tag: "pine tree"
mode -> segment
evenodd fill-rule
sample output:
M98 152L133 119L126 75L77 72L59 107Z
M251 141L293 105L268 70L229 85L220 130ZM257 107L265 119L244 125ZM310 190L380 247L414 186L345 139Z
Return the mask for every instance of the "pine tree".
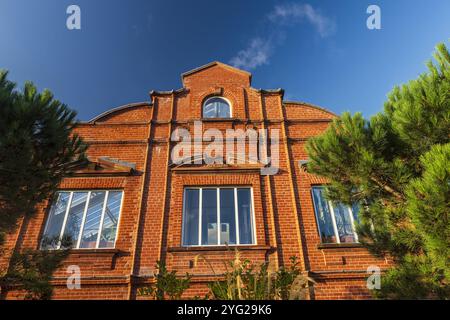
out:
M22 218L30 218L36 211L36 205L52 196L63 177L69 175L75 168L86 160L85 154L86 146L83 142L73 131L76 113L60 102L54 99L52 94L48 89L39 94L33 83L27 82L22 91L18 91L15 84L7 79L7 72L0 70L0 250L4 239L5 235L16 230L18 221ZM33 252L29 250L23 254L17 252L13 255L15 268L7 270L6 279L26 280L26 286L33 289L42 288L43 275L51 275L50 265L56 267L61 259L61 254L53 255L41 252ZM4 274L0 279L0 286L6 282ZM48 287L44 296L48 297ZM55 260L53 264L48 262Z
M357 203L360 207L360 220L357 228L360 241L376 256L391 256L397 264L382 276L381 290L374 293L382 298L450 298L450 227L449 223L450 199L450 55L444 44L438 44L434 62L428 62L428 72L400 87L395 87L389 95L383 111L366 121L360 113L353 114L345 113L332 123L323 135L311 139L306 146L311 160L307 167L311 172L328 178L327 198L349 204Z
M36 204L48 198L56 189L63 176L69 173L74 166L84 160L86 147L78 136L72 133L76 113L60 102L54 99L52 93L48 90L38 93L36 87L30 82L26 83L22 92L15 90L16 85L7 79L7 72L2 71L0 75L0 208L1 212L0 225L0 234L13 230L19 217L32 215L35 211Z

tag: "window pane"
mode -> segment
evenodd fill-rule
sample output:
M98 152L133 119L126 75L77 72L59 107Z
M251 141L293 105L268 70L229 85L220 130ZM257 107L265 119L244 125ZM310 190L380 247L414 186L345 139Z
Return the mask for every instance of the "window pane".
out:
M206 118L216 118L217 116L216 108L216 104L214 103L207 103L209 104L205 105L203 112L203 117Z
M85 224L83 228L81 241L80 244L80 248L95 248L96 244L102 211L105 198L105 191L99 191L97 192L91 192L91 194L87 212L86 217Z
M336 243L337 241L334 232L332 220L329 205L324 196L324 188L314 188L312 189L315 211L321 237L321 241L324 243Z
M217 189L203 189L202 196L202 245L218 245L217 232Z
M55 196L55 201L51 207L46 228L43 239L43 247L44 249L52 247L56 246L49 246L46 240L53 242L53 240L59 239L68 203L70 196L70 192L58 192Z
M252 212L251 203L251 192L249 188L240 188L237 190L238 198L238 208L239 230L239 238L240 244L254 244L253 234L252 230L253 230Z
M63 237L72 242L72 245L76 246L80 231L81 225L86 203L87 197L88 192L74 192L73 195L63 235Z
M228 103L223 99L219 97L215 98L212 98L206 101L206 103L203 108L203 117L206 118L228 118L231 116L230 107Z
M338 204L333 207L338 231L341 243L351 242L355 242L356 240L353 232L352 225L350 217L350 212L349 208L340 204Z
M220 189L220 220L221 244L236 244L236 232L235 219L236 221L235 212L234 189Z
M221 118L229 118L230 116L230 109L228 104L224 103L220 103L218 107L218 117Z
M122 191L110 191L108 196L103 223L102 230L100 238L99 248L114 248L117 230L119 219L122 196Z
M353 217L355 225L357 225L359 222L359 215L360 205L358 203L354 203L352 206L352 209Z
M185 192L184 216L183 243L185 245L198 245L199 227L198 229L199 219L199 189L186 189Z

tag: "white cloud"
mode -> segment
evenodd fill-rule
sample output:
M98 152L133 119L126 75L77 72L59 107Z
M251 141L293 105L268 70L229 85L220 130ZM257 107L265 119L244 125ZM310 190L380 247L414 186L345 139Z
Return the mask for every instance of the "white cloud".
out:
M332 34L335 30L335 26L332 20L325 16L308 4L288 3L290 4L279 5L275 6L274 10L269 14L269 18L273 23L284 24L290 24L299 23L305 21L309 22L310 24L314 26L321 37L325 37Z
M303 22L308 22L313 26L322 38L331 35L335 30L335 25L333 21L308 4L289 3L282 5L276 5L268 16L271 27L292 25ZM277 45L281 44L284 39L284 33L280 31L276 32L272 32L269 36L264 38L260 37L254 37L245 49L241 50L230 60L230 64L236 67L251 70L263 65L268 64L271 56Z
M272 51L273 47L269 40L260 38L259 37L251 40L249 46L245 49L238 52L230 61L232 65L238 68L253 69L261 65L267 64Z

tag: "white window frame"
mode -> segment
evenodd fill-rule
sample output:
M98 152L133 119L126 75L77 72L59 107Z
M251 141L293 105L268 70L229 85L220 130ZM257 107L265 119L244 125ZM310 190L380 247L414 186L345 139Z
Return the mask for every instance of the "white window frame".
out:
M253 246L257 245L256 224L254 206L254 196L252 187L244 186L204 186L200 187L192 186L186 186L183 191L182 235L181 242L183 247L208 247L231 246ZM201 244L202 236L202 207L203 189L215 189L217 197L217 233L218 231L217 240L217 244ZM221 232L220 215L221 217L220 208L220 189L233 189L234 191L235 224L236 228L236 244L221 244ZM184 244L185 226L186 212L185 208L186 202L186 190L199 190L199 208L198 212L199 216L198 223L198 244L190 245ZM251 229L253 243L249 244L240 244L239 233L238 204L237 193L238 189L250 189L250 197L251 213L252 231Z
M335 244L341 244L340 238L337 226L334 208L332 201L325 199L330 209L330 212L334 234L336 240ZM313 192L314 189L320 188L324 189L324 186L313 186L311 189L311 196L313 203L313 208L316 220L316 223L321 243L324 244L333 244L329 242L323 242L322 236L320 228L319 217L318 217L316 208L318 207L315 200ZM355 226L353 215L353 210L351 206L345 206L349 211L350 220L353 234L355 241L353 242L347 242L343 244L355 243L359 243L359 241Z
M123 190L117 189L110 189L106 190L100 189L92 189L88 190L58 190L57 193L69 193L69 199L67 203L67 207L64 214L65 214L59 237L58 245L52 250L57 250L61 249L61 241L63 237L73 197L74 193L80 193L84 192L87 193L87 197L85 207L83 213L80 229L76 245L70 248L76 250L91 250L93 249L98 250L113 249L115 248L120 229L120 223L122 215L122 210L124 199L124 194ZM95 248L80 248L81 240L82 235L84 230L86 217L92 191L93 192L105 192L105 196L102 209L100 220L98 233ZM108 200L109 192L120 192L122 193L120 205L119 210L118 223L113 247L109 247L101 248L99 246L107 204ZM48 230L50 219L50 214L48 214L46 223L43 234L44 238ZM51 207L56 204L51 202L49 210L51 214ZM43 244L41 241L41 250Z
M202 105L202 118L207 119L231 119L233 116L233 109L230 100L222 96L211 96L204 101ZM204 109L208 102L209 101L213 99L221 99L225 101L228 105L230 110L230 116L228 117L217 117L205 118L204 113Z

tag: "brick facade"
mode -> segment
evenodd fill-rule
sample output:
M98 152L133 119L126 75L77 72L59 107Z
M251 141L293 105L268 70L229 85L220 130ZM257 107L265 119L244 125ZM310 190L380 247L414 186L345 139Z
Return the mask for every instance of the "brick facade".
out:
M111 110L86 123L80 123L75 130L90 144L88 154L90 161L97 162L104 156L135 164L133 172L113 169L82 171L62 182L60 190L121 189L124 195L115 249L73 249L63 267L54 274L54 299L140 299L137 290L153 281L155 261L161 260L180 274L187 272L193 275L191 287L185 296L204 295L207 291L205 282L215 277L208 265L201 261L194 265L194 257L201 254L213 264L216 272L223 269L223 261L232 257L235 253L224 247L183 247L181 242L184 186L252 186L257 244L240 246L243 256L254 262L270 261L279 266L289 264L289 257L294 255L300 258L303 270L317 281L310 293L312 299L358 299L370 297L366 284L366 270L369 265L388 266L388 261L379 260L357 245L321 245L311 195L311 186L325 183L324 179L307 173L298 161L307 159L305 144L307 139L324 131L335 115L327 110L305 103L283 101L283 90L264 90L251 88L251 74L220 63L212 63L182 75L183 89L167 92L151 92L151 102L132 104ZM276 175L266 176L250 166L218 167L201 166L195 170L188 166L175 167L171 165L170 153L176 143L170 140L171 135L178 127L192 131L194 120L203 120L203 131L209 128L228 129L280 129L280 169ZM0 264L7 265L10 251L25 248L38 248L49 209L48 202L42 204L33 218L20 224L16 233L8 237L6 252L0 260ZM202 104L205 99L218 94L229 100L232 107L232 118L219 121L202 119ZM81 290L67 290L66 285L66 265L77 264L82 269ZM9 299L21 298L21 292L11 291L6 294Z

